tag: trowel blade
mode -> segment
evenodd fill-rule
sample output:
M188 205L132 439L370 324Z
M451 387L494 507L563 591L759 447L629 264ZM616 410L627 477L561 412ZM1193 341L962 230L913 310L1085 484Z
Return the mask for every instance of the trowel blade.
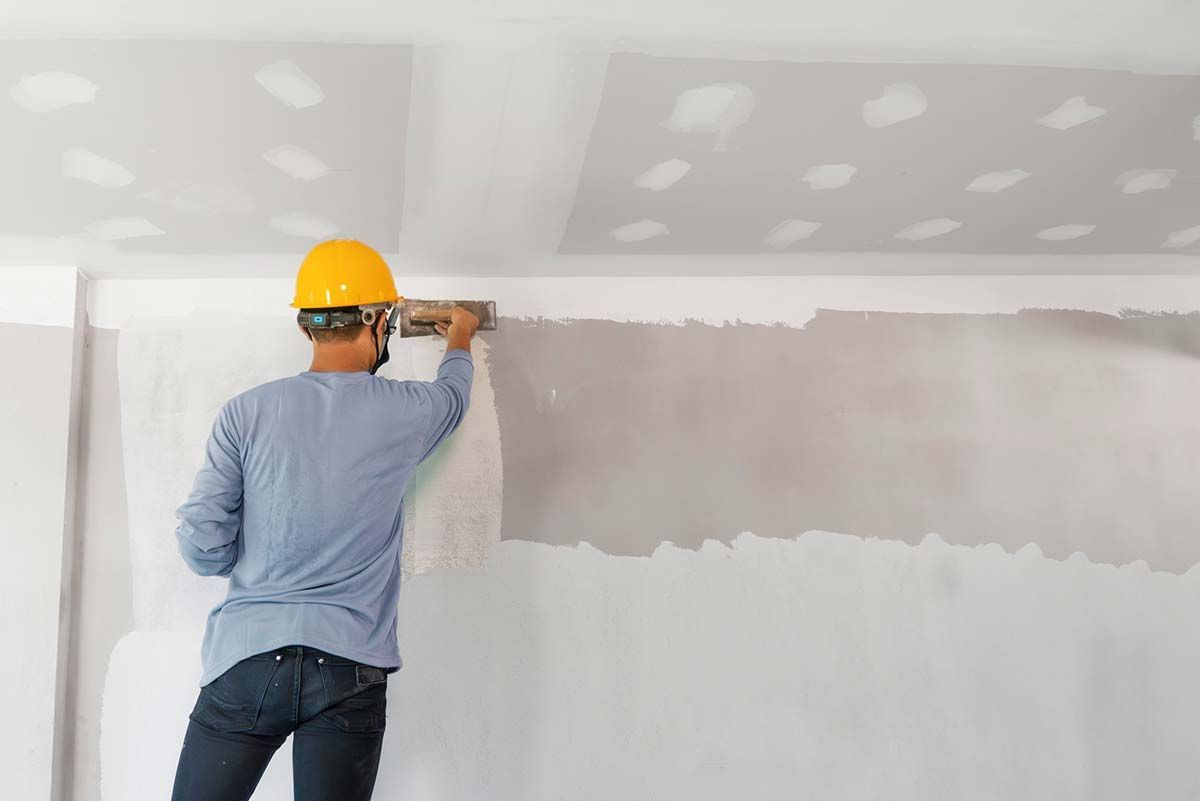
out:
M401 312L398 332L401 337L427 336L435 334L434 320L421 318L441 317L447 319L450 310L456 306L462 306L476 315L480 319L479 331L496 330L496 314L495 301L445 300L425 300L406 298L401 305Z

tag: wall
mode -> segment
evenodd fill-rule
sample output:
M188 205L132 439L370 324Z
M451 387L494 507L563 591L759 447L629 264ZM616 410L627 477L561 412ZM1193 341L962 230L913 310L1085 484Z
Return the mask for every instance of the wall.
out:
M6 611L0 621L0 640L7 644L5 680L0 688L0 704L18 725L7 727L0 737L0 765L6 792L17 798L51 798L56 753L66 746L63 725L55 720L65 691L66 634L69 630L70 581L63 585L62 576L71 576L73 552L74 474L73 442L77 429L79 374L75 367L82 340L83 285L73 267L0 268L0 349L7 373L7 387L0 395L0 418L7 422L1 441L4 457L0 462L0 526L7 564L0 590L0 603Z
M406 668L391 681L389 731L377 798L411 798L812 797L1184 799L1200 790L1189 747L1200 641L1190 620L1200 591L1190 535L1198 520L1189 503L1200 439L1187 402L1195 394L1200 278L1027 276L1002 278L522 279L408 279L406 295L496 297L502 330L483 336L476 400L452 447L418 476L405 548L400 640ZM78 717L102 725L78 729L75 798L161 798L169 787L198 672L199 625L223 582L188 576L173 551L171 511L186 491L213 413L233 391L304 367L304 344L288 322L287 280L95 281L89 289L91 422L85 452ZM395 347L391 376L430 376L440 347L430 339ZM286 748L269 769L258 798L290 797Z

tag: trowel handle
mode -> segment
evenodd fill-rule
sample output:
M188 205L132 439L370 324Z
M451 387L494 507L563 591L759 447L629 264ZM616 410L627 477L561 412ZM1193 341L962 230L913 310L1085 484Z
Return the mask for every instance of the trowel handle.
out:
M452 317L452 309L423 309L412 311L409 316L410 321L416 323L424 323L447 322L451 321Z

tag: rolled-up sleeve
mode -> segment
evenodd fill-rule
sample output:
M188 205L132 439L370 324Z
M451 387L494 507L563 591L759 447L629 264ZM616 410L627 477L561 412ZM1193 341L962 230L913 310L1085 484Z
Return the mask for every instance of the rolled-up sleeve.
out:
M439 367L437 378L433 381L419 384L427 395L431 411L419 461L425 460L461 423L468 409L473 378L473 361L469 351L458 349L447 352Z
M240 441L234 416L227 404L218 415L207 443L204 462L196 477L191 494L175 513L179 523L175 531L181 555L192 571L200 575L227 576L236 564L242 516L243 483Z

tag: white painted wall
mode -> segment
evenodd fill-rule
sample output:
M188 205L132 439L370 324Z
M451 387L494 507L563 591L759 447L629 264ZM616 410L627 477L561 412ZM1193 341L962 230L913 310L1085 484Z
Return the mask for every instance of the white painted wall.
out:
M1200 703L1191 688L1200 662L1200 640L1192 623L1200 573L1152 573L1140 562L1120 567L1093 563L1082 553L1064 561L1046 559L1034 545L1010 555L997 546L959 547L933 536L916 545L797 530L798 539L738 538L731 547L710 542L697 553L663 545L650 557L616 557L594 550L509 541L492 544L485 565L465 568L431 559L406 580L401 603L401 647L407 667L391 679L389 731L377 799L795 798L1186 799L1200 793L1190 734ZM177 581L169 512L184 490L206 425L231 388L298 369L304 345L291 328L288 279L96 282L89 286L88 309L93 325L118 329L130 532L96 533L130 540L135 627L112 651L86 664L107 672L100 744L104 799L155 799L167 795L195 688L203 610L224 588L220 579ZM1012 313L1024 308L1200 311L1200 277L1015 277L676 279L645 278L401 279L401 292L414 297L493 297L507 316L676 322L687 319L804 324L817 308L918 312ZM446 518L419 516L426 500L448 490L447 478L434 473L415 497L417 542L445 536ZM391 366L403 374L428 375L436 342L401 344ZM269 769L256 799L290 798L289 754L285 746ZM170 393L171 414L144 416ZM163 366L169 355L183 359L178 372Z
M76 368L82 344L83 285L73 267L0 268L0 348L6 372L6 389L0 393L0 419L5 423L0 445L0 534L7 565L0 583L0 639L8 649L0 692L0 705L15 723L0 730L0 768L6 798L51 799L56 750L63 745L64 727L55 723L64 687L65 648L70 585L61 583L64 572L70 576L75 477L73 448L78 416L79 373Z

